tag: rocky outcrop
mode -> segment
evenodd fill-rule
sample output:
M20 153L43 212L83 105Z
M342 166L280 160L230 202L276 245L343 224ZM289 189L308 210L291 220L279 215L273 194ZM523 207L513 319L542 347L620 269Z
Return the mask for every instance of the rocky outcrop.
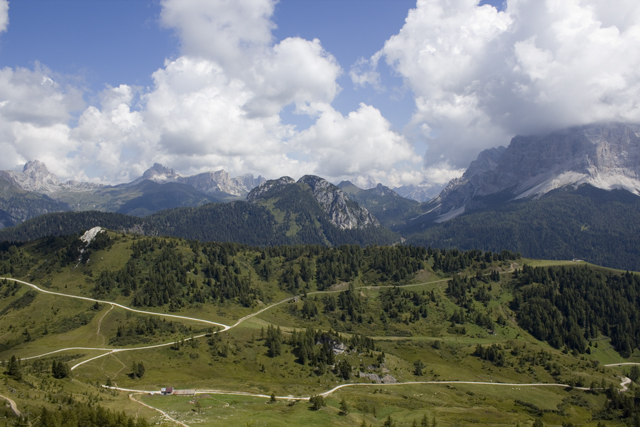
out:
M303 185L305 189L311 193L323 212L327 214L332 224L343 230L357 229L369 226L379 227L380 225L376 218L368 212L366 208L361 207L356 203L348 198L340 188L317 176L307 175L296 181L289 177L283 177L276 180L270 180L263 183L251 191L247 197L248 202L254 203L280 197L283 191L286 191L287 187L294 185Z
M166 167L158 163L154 163L154 165L143 173L143 176L134 182L147 179L157 182L169 181L173 181L179 178L179 174L176 174L174 170Z
M529 197L538 197L557 188L587 184L606 190L621 189L640 195L640 125L614 123L610 124L597 124L567 129L545 135L515 136L507 148L501 147L483 151L469 167L462 177L451 181L448 185L432 203L440 221L450 219L468 210L479 209L494 203Z
M62 185L55 175L49 172L45 164L37 160L33 160L25 164L22 172L6 171L1 171L2 176L6 178L10 182L21 189L41 193L51 193L59 190Z
M369 213L367 209L350 200L338 187L319 177L311 175L304 175L298 182L309 186L315 199L321 206L324 212L328 214L334 224L341 229L352 229L370 226L379 227L380 225L376 218Z

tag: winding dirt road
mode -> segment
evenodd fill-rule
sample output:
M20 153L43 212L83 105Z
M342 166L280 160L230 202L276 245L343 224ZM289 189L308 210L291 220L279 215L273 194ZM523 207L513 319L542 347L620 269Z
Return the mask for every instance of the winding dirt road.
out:
M207 320L176 315L139 310L128 307L114 302L79 296L50 291L41 288L36 285L17 279L0 277L0 280L9 280L26 285L37 291L47 294L64 297L105 304L109 304L132 312L150 315L194 321L222 327L222 330L226 330L230 328L230 326Z
M98 327L98 335L101 321L114 306L133 312L150 315L160 316L193 321L218 326L223 328L212 333L224 332L236 327L245 321L283 303L293 300L296 296L290 297L265 307L258 311L243 317L232 325L226 325L218 322L183 316L137 310L117 303L45 290L33 284L16 279L0 277L0 280L11 280L28 286L42 293L111 305L110 310L100 319ZM565 384L530 383L526 384L462 381L414 381L389 384L355 383L342 384L320 394L324 397L328 396L340 389L348 387L380 387L408 385L447 385L456 384L525 387L561 387L566 388L572 386ZM86 363L112 354L122 352L159 348L172 345L172 342L141 347L125 348L115 348L74 347L61 349L35 356L22 358L26 360L43 357L65 351L77 350L94 351L106 351L104 353L81 362L71 367L71 371ZM161 393L157 390L149 391L121 388L114 386L108 387L103 385L102 387L130 393L129 399L160 413L167 419L184 427L189 426L173 418L163 411L133 398L133 394L142 394ZM211 390L196 391L196 394L220 394L270 398L270 395L256 394L239 391ZM275 396L279 399L290 400L307 400L312 396L293 396ZM626 391L631 382L630 378L622 377L621 392ZM14 413L19 416L20 414L14 401L4 396L0 396L9 402ZM627 365L640 365L640 363L619 363L604 365L608 367ZM404 286L418 286L426 284L443 282L450 279L443 279L438 281L407 285ZM203 337L209 335L207 333L184 339L186 341ZM311 294L327 293L332 291L309 292ZM590 390L585 387L572 387L581 390ZM367 286L364 288L377 288Z
M9 403L11 409L17 417L20 417L21 413L18 409L16 404L15 401L14 401L8 397L1 395L0 394L0 398L4 399L5 400Z

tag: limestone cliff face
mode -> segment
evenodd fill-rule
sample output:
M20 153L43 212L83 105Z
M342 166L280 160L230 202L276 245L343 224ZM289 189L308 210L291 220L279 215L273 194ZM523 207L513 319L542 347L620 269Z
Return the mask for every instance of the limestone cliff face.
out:
M399 195L405 198L417 201L421 203L427 202L435 197L443 190L445 186L441 184L427 184L423 185L408 185L397 187L392 189Z
M201 191L208 194L221 193L225 193L242 198L248 194L251 190L266 180L260 176L255 179L252 174L249 174L234 178L231 178L225 170L208 172L188 177L182 177L178 178L178 182L189 184L197 190Z
M606 190L621 189L640 195L640 124L629 124L611 123L607 124L597 124L571 128L545 135L525 136L515 136L507 149L502 147L483 151L469 167L462 177L451 181L448 185L432 203L440 221L449 219L471 209L481 208L497 201L505 201L529 197L538 197L557 188L587 184Z
M329 216L334 224L341 229L354 229L369 226L379 227L380 225L376 218L369 213L367 209L350 200L338 187L319 177L311 175L304 175L298 182L309 186L315 198Z
M171 182L176 180L179 176L174 170L166 167L158 163L154 163L154 165L143 173L143 176L134 182L140 181L145 179L150 180L157 182L161 182L166 181Z

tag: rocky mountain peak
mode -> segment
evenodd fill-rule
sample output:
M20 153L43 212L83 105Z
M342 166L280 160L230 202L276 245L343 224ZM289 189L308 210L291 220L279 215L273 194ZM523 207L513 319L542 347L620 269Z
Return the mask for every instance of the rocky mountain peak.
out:
M158 163L154 163L154 165L143 173L142 179L157 180L164 181L174 179L178 177L174 170L166 167Z
M539 197L557 188L587 184L606 190L621 189L640 195L640 124L609 123L588 125L566 129L543 135L515 136L507 148L501 147L483 151L469 167L462 177L451 181L434 202L439 205L433 210L440 215L438 221L450 219L471 209L481 208L498 200L505 201L530 197Z
M444 185L433 184L421 185L415 185L411 184L399 187L395 187L393 190L399 195L403 197L423 203L428 201L435 197L444 189Z
M50 174L47 168L45 163L40 161L36 159L37 160L29 161L23 166L23 173L36 174L43 174L48 175Z
M42 193L52 193L61 189L61 184L57 177L49 171L44 163L38 160L34 160L26 163L23 168L23 172L5 171L1 171L1 176L9 180L11 183L24 190Z
M298 183L303 183L310 187L314 197L330 217L332 222L338 227L342 229L352 229L370 225L379 227L380 225L375 217L369 213L367 209L350 200L342 191L340 188L317 176L310 175L306 175L299 179Z
M394 191L380 183L379 182L373 190L373 194L374 194L381 197L387 195L391 194L394 195L398 195Z
M176 182L186 184L191 186L197 190L209 195L219 195L221 192L226 197L244 198L254 187L265 181L263 177L254 178L252 174L248 174L235 178L231 178L229 174L224 170L211 171L189 176L182 176L173 170L158 163L154 163L152 167L148 169L144 172L143 176L133 181L128 185L134 185L144 180L150 180L161 184L169 182Z
M212 172L208 172L188 177L182 177L178 178L178 182L182 182L190 185L198 190L208 194L225 193L239 197L243 197L249 193L254 188L265 181L263 177L254 178L252 174L246 174L232 179L227 172L222 170Z
M464 175L469 176L473 176L477 174L494 170L498 165L500 159L506 150L504 146L484 150L478 155L477 159L471 162Z
M247 201L253 203L266 198L270 196L275 194L283 189L288 185L295 184L295 181L292 177L285 176L278 179L272 180L268 180L262 183L258 186L251 190L251 191L247 196Z

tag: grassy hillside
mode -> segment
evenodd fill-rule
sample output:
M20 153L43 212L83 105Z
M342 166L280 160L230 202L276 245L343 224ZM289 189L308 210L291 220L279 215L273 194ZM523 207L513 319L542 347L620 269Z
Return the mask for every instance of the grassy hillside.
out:
M596 328L577 331L590 336L585 349L536 339L529 329L522 329L520 307L530 303L528 289L545 284L551 286L563 277L558 271L575 271L590 277L626 277L620 273L569 263L549 263L534 270L536 262L519 258L513 253L434 251L409 247L359 247L285 246L260 249L236 244L202 243L174 238L146 237L110 232L100 234L88 247L73 236L0 247L0 275L31 282L41 290L10 280L0 280L0 359L5 360L3 396L9 394L23 412L37 413L42 404L52 410L69 405L68 397L160 421L159 413L128 399L129 393L100 388L105 383L128 389L156 391L167 386L200 391L196 396L151 396L146 393L132 396L188 425L382 425L390 419L396 426L437 422L437 426L477 425L529 425L539 418L547 425L626 425L637 413L632 391L619 394L620 375L630 367L608 368L603 364L639 361L635 341L626 361L615 349L621 347L598 328L617 327L616 320L603 317ZM67 364L71 378L53 378L53 362ZM323 394L339 385L349 385L323 396L325 406L309 404L309 397ZM12 355L21 359L18 372L9 366ZM567 384L572 388L527 384ZM8 410L9 423L16 419Z

